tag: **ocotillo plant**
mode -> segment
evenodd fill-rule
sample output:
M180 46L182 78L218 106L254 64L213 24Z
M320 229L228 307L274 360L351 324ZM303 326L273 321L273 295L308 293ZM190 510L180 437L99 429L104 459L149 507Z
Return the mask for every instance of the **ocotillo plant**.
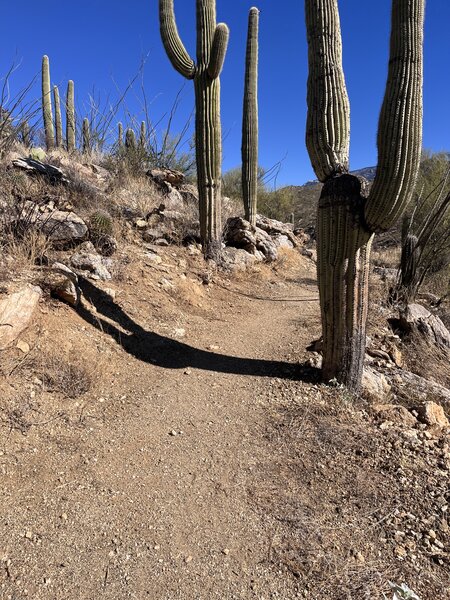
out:
M318 178L324 185L319 202L317 231L318 247L318 271L323 337L323 375L325 380L336 380L357 391L361 384L365 351L366 325L368 306L368 283L371 242L375 232L387 230L401 214L411 197L419 169L422 135L422 93L424 0L393 0L389 68L385 95L379 121L378 138L378 164L376 176L370 193L365 179L349 175L349 104L342 66L342 47L337 0L305 0L306 21L309 53L308 108L306 142L313 167Z
M197 65L188 54L179 36L175 20L173 0L159 0L160 30L163 43L168 56L175 69L183 76L194 81L196 104L196 149L197 181L199 197L200 230L204 253L207 258L217 258L220 253L221 243L221 174L222 152L220 109L220 82L219 78L225 58L229 35L228 27L222 23L216 24L216 0L196 0L197 14Z
M91 144L90 125L88 117L83 119L82 130L82 150L83 154L90 154L91 150Z
M61 111L59 90L56 84L53 88L54 103L55 113L55 137L56 147L58 148L62 147L63 140L62 137L62 122Z
M47 151L51 149L55 146L54 133L52 108L51 97L50 74L49 61L48 56L44 55L42 61L42 100L43 116L45 135Z
M121 148L123 147L123 126L121 122L119 122L118 125L118 147Z
M252 225L256 225L257 199L258 175L258 54L259 10L254 7L249 11L246 59L243 114L242 143L242 188L245 212L245 217Z
M75 116L74 93L74 83L71 79L68 82L66 98L66 137L67 151L72 153L75 149L76 145L76 125Z

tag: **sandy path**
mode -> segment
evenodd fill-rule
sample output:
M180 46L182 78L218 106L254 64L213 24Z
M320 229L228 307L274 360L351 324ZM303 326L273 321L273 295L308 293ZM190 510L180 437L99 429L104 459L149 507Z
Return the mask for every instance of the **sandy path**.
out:
M3 523L0 546L9 561L1 579L1 598L70 599L121 598L189 599L297 598L296 579L274 568L269 558L277 524L265 520L253 509L247 494L257 478L265 477L260 465L270 460L270 445L263 435L270 385L294 373L289 363L294 360L311 334L296 325L299 319L317 321L317 301L302 301L316 295L314 287L290 282L275 284L265 281L249 294L217 291L215 319L190 314L186 320L186 336L178 342L144 332L145 315L137 315L134 325L123 311L113 312L113 320L120 323L122 348L105 333L96 332L77 315L69 314L71 327L84 330L86 348L97 345L101 352L102 376L84 411L79 429L48 426L19 440L15 431L4 443L4 481L1 497ZM21 447L14 467L9 459ZM48 328L59 327L48 318Z

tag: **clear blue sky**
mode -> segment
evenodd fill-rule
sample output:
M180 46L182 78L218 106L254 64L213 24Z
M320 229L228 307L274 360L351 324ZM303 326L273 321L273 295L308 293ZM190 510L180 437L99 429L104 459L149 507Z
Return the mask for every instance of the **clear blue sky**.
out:
M20 6L22 17L11 26L3 26L0 42L0 75L4 74L13 61L22 61L10 82L13 93L39 72L42 54L50 56L52 83L60 84L63 95L68 78L75 79L76 100L81 112L93 85L104 101L109 94L116 95L113 78L121 88L137 72L141 57L148 54L145 72L145 86L155 120L166 112L183 83L182 101L174 123L174 131L181 128L193 107L192 85L175 72L166 57L159 36L157 0L79 0L72 2L58 0L23 1ZM304 143L307 68L306 47L302 0L259 0L260 11L260 164L269 167L284 158L278 184L300 184L314 177ZM376 164L376 127L386 79L391 0L340 0L340 6L344 48L344 65L352 112L351 149L351 167L355 169ZM450 149L450 37L447 32L450 21L450 0L428 0L426 17L424 147L436 150ZM240 164L242 97L245 43L248 10L253 3L240 0L217 0L218 20L226 22L231 30L230 44L222 77L222 116L224 139L224 171ZM195 0L175 0L175 8L180 32L187 48L195 55ZM139 121L142 117L139 84L127 97L127 106ZM7 13L14 10L11 6L1 11L6 23L11 22ZM39 96L39 81L34 88L35 95Z

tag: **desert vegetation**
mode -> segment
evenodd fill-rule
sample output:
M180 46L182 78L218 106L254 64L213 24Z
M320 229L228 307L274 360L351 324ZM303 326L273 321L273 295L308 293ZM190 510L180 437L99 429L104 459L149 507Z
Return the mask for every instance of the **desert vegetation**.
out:
M259 81L265 67L259 28L271 28L258 8L249 6L244 31L239 127L241 165L222 172L221 78L223 66L237 56L229 49L234 33L217 16L230 14L225 3L214 0L192 0L198 48L194 59L178 32L185 30L173 0L158 0L159 40L168 66L194 85L192 112L177 131L180 91L162 116L155 115L140 72L112 99L83 98L77 80L54 81L50 55L42 57L36 82L14 91L10 71L4 74L0 102L0 466L6 481L0 494L0 598L168 598L229 598L431 600L448 597L448 512L450 372L450 154L422 149L424 0L393 0L387 79L378 127L378 164L350 172L350 106L343 66L338 0L304 0L308 59L306 145L316 179L303 185L277 186L281 164L261 166ZM129 93L139 94L140 114L132 114L126 103Z

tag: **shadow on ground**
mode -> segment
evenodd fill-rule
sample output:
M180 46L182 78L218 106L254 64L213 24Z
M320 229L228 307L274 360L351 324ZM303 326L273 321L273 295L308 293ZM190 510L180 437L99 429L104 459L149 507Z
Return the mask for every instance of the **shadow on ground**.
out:
M86 299L94 306L97 312L93 314L84 306L80 305L77 310L79 315L92 326L115 339L125 351L137 359L162 368L175 369L195 368L220 373L227 373L241 375L275 377L316 383L321 375L318 370L305 365L280 361L236 357L203 350L144 329L127 315L119 305L110 297L88 280L80 277L80 286Z

